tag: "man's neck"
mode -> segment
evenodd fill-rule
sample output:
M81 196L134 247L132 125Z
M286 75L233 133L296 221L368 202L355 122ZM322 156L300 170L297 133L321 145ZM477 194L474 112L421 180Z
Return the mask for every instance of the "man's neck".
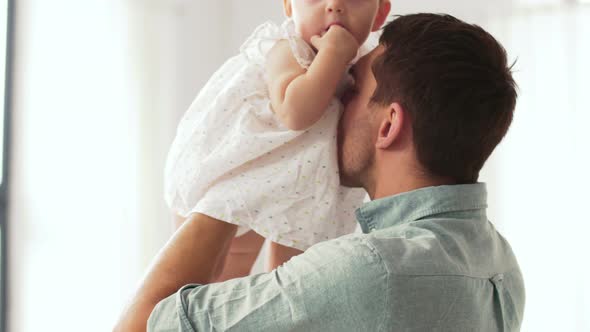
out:
M436 177L430 176L417 171L417 168L411 167L398 167L397 169L389 167L385 170L375 170L372 177L373 181L370 181L365 188L372 200L386 197L427 187L456 184L453 180L448 178Z

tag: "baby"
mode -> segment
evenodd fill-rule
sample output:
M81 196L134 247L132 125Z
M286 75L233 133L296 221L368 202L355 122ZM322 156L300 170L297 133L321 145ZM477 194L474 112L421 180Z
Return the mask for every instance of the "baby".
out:
M169 152L165 173L165 197L168 205L181 221L186 219L212 226L220 240L218 246L197 255L211 255L210 278L201 282L212 282L248 274L255 257L240 262L239 251L243 248L259 251L262 237L270 240L270 256L266 265L269 271L315 244L353 232L356 226L354 211L364 201L364 190L340 187L337 154L337 124L343 108L339 98L350 83L349 69L353 63L377 46L377 39L370 33L379 29L387 18L390 8L389 0L284 0L285 13L288 18L280 27L268 22L257 28L241 48L240 54L228 60L212 77L200 92L179 124L176 136ZM201 242L214 234L203 230Z

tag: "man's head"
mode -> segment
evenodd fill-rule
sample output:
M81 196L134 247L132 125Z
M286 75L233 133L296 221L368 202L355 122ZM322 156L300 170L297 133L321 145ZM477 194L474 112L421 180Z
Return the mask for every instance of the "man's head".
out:
M415 175L436 179L446 179L451 183L473 183L477 181L480 169L510 127L517 96L516 88L504 48L489 34L479 27L465 23L451 16L430 14L417 14L399 17L384 28L379 48L358 63L355 72L358 87L345 98L346 109L340 124L339 143L339 159L343 184L350 186L368 186L376 172L395 172L402 166L412 168ZM391 161L407 163L398 166Z

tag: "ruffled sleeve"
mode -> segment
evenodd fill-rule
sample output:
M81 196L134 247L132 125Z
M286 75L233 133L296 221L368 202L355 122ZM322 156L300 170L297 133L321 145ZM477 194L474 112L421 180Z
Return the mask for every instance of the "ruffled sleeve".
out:
M303 68L309 68L315 57L316 53L310 45L297 35L294 22L292 19L289 19L284 22L282 26L282 30L286 39L288 39L291 49L296 60Z
M296 35L294 23L292 19L287 19L281 26L269 21L256 28L254 32L244 43L240 48L240 52L252 63L263 65L265 63L268 53L278 40L288 40L290 46L294 57L299 64L304 68L308 68L311 64L316 54L314 50L302 39Z
M240 48L240 53L244 55L249 62L260 65L264 65L268 53L278 40L284 39L284 34L279 26L270 21L268 21L257 27L250 37L244 42Z

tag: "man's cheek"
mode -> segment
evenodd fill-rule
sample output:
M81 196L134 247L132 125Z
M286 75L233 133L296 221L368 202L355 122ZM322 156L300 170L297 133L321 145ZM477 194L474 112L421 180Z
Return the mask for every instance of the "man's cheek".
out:
M349 120L348 119L348 109L345 109L341 116L339 123L339 130L345 130L348 126L347 124Z

